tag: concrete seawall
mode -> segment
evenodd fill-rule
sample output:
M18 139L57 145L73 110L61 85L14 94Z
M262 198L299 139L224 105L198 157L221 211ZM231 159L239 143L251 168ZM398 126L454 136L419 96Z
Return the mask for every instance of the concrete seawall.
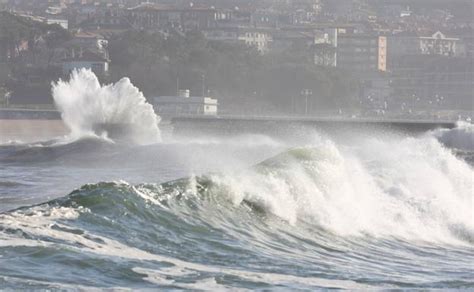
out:
M62 121L60 113L56 110L38 109L1 108L0 108L0 144L16 141L27 142L31 142L47 140L66 135L69 131Z
M69 131L61 120L47 119L0 119L0 143L6 143L14 141L28 142L43 141L66 135Z
M456 121L438 121L416 120L395 120L338 118L280 117L253 117L231 116L186 116L184 117L176 117L172 119L173 130L175 135L189 135L193 136L206 135L233 135L247 133L277 135L288 135L302 128L312 128L323 132L346 131L354 131L361 130L365 131L378 130L395 131L415 134L438 128L452 128L456 127Z
M182 116L173 118L169 121L161 121L160 126L167 136L171 135L188 136L218 136L248 134L264 134L276 136L290 136L302 129L314 129L318 131L331 133L341 131L364 131L381 130L402 132L415 134L438 128L456 128L456 121L424 120L388 120L336 118L284 117L269 117L219 116ZM0 143L17 140L28 142L49 139L67 134L68 130L62 121L57 111L20 110L0 110Z
M0 120L60 120L61 116L59 112L55 110L50 110L30 109L8 108L0 108Z

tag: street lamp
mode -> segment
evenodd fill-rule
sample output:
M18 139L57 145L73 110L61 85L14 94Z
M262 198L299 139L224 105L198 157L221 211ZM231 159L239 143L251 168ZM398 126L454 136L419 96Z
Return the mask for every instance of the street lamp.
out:
M202 95L204 98L205 94L205 90L206 92L205 88L206 88L205 84L205 80L206 76L205 73L203 73L201 74L202 82Z
M8 109L10 102L11 93L10 91L6 93L4 97L5 97L5 107L7 107Z
M308 97L313 95L311 94L313 94L311 89L305 89L301 90L301 95L305 97L305 115L309 114L308 113Z

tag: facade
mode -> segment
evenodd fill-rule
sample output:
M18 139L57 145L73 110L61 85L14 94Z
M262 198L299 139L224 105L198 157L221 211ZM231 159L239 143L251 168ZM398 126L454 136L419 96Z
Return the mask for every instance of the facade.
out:
M337 66L345 69L359 71L386 71L387 67L386 63L387 61L387 41L386 37L361 34L338 34L337 53Z
M93 49L100 50L104 50L107 48L108 42L102 35L94 33L89 32L85 32L79 31L79 32L75 34L73 39L66 44L69 46L77 46L77 47Z
M177 29L183 31L209 29L207 28L216 27L217 21L216 9L212 8L200 8L196 7L178 8L170 6L157 5L148 3L145 3L127 10L126 16L130 24L137 29L163 30L171 28Z
M400 16L401 18L406 17L410 17L412 14L412 10L411 12L410 7L408 7L405 9L400 11Z
M361 76L362 81L361 92L360 96L362 97L361 101L364 108L368 109L385 111L389 109L389 102L393 94L393 90L391 86L391 79L388 73L384 72L375 72L377 73Z
M399 62L403 60L404 57L409 56L420 55L421 53L419 49L419 37L414 33L403 32L403 33L394 34L387 37L387 66L388 70L392 71L397 67Z
M449 38L439 31L438 31L429 37L419 37L419 46L421 54L428 55L457 56L457 47L460 40L457 38Z
M464 58L430 55L425 55L421 56L407 56L400 61L399 65L393 73L392 80L392 86L394 90L394 97L405 100L405 103L410 105L415 108L434 108L464 110L473 108L474 98L474 66L473 59L468 57Z
M329 28L317 32L315 38L313 47L314 49L314 61L316 65L324 66L329 67L337 67L337 50L338 28Z
M269 49L270 44L272 40L271 35L268 30L262 29L258 29L246 27L230 27L226 28L219 28L204 30L203 33L207 40L221 41L229 43L242 43L250 47L257 49L261 54L265 54Z
M261 54L262 54L266 53L269 49L269 44L271 41L271 35L266 32L261 30L253 29L248 29L244 30L241 30L241 32L239 35L239 41L243 42L248 46L256 48Z
M63 59L61 63L63 75L68 75L72 71L76 69L82 69L80 68L91 69L96 75L102 76L108 74L110 60L107 59L95 53L88 50L76 52L73 50L71 56Z
M98 34L80 31L75 35L73 39L63 44L61 48L58 49L60 55L62 55L61 64L63 74L68 75L72 70L82 68L90 69L95 73L102 76L108 74L110 60L109 59L107 47L108 43L104 37Z
M310 31L302 31L290 29L281 29L273 31L272 36L272 40L270 48L272 52L279 53L292 50L292 49L297 48L301 49L308 50L315 44L315 34Z
M239 41L240 32L238 28L237 27L233 28L229 27L230 28L219 28L204 30L203 33L206 39L216 41L220 41L228 43L238 43Z

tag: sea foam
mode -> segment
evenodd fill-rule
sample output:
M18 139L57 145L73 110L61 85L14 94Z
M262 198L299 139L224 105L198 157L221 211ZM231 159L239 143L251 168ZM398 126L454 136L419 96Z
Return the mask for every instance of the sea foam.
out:
M55 103L66 125L71 131L70 135L74 138L79 138L93 134L99 136L107 135L107 127L102 125L125 125L128 131L132 133L132 142L143 144L157 143L161 140L158 124L160 119L154 112L153 107L146 100L143 94L131 82L129 78L122 78L116 84L101 85L96 75L91 70L82 69L71 72L69 81L60 80L53 84L52 90ZM97 129L100 124L102 129Z

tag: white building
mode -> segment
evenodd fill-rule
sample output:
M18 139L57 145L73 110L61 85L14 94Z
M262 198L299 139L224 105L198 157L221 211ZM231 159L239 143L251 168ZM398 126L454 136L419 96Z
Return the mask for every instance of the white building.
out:
M91 69L95 73L99 75L104 75L108 73L109 69L109 64L110 62L107 47L108 41L102 36L97 34L85 32L78 32L73 39L63 44L62 48L58 49L64 58L61 61L63 72L67 76L71 70L83 68Z
M429 37L420 37L419 40L420 50L422 54L427 55L436 55L453 56L457 56L457 46L460 39L456 38L449 38L439 31L438 31Z
M242 32L239 36L239 40L245 43L247 46L254 47L261 53L263 54L267 52L268 50L268 45L271 40L271 38L269 34L263 31L254 29L256 30L248 30L244 32Z
M80 68L90 69L98 75L104 75L108 73L109 69L109 60L93 52L86 50L87 51L80 50L76 53L73 49L71 56L63 59L62 62L62 70L64 75L68 75L72 71L75 69L82 69Z
M218 107L218 100L210 97L203 97L189 96L189 90L180 90L180 96L160 96L152 98L152 102L155 112L159 115L167 115L171 116L180 115L217 115Z

